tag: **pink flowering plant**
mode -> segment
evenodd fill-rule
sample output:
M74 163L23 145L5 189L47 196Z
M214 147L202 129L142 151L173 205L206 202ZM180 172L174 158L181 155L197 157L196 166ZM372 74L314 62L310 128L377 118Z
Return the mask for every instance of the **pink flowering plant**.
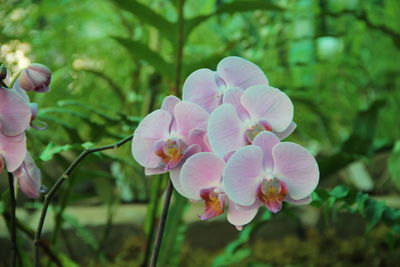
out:
M204 205L204 213L198 216L202 220L207 220L220 215L227 211L227 220L239 229L252 221L260 207L264 206L271 212L276 213L280 211L284 202L296 205L303 205L311 202L311 194L316 188L319 178L319 170L316 160L304 147L291 142L281 142L297 128L293 120L294 108L290 98L281 90L271 87L265 75L260 68L251 62L239 57L227 57L220 61L216 71L201 69L194 72L186 79L183 88L183 101L173 96L166 96L160 109L155 111L144 118L135 131L132 146L133 157L144 167L148 175L169 171L171 180L178 193L194 201L202 201Z

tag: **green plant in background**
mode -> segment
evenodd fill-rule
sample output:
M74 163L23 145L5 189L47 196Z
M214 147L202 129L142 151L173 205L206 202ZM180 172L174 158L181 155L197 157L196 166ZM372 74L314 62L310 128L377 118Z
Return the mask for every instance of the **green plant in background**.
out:
M61 1L10 1L2 2L0 29L0 59L14 76L31 62L40 62L47 65L53 70L51 94L30 96L41 107L36 118L47 122L50 130L38 132L28 131L29 149L41 170L44 185L51 188L58 176L83 149L111 143L131 134L144 115L159 107L162 97L181 90L183 79L195 70L203 67L213 69L224 56L239 55L257 63L267 74L271 84L284 90L291 98L296 109L294 121L300 126L289 140L300 143L316 154L321 171L321 188L316 194L313 204L321 208L321 213L328 220L338 212L348 211L361 214L369 226L382 222L389 228L387 240L390 247L395 248L398 243L398 200L390 198L398 193L397 184L398 149L396 144L399 139L398 115L400 99L398 67L400 38L398 17L400 6L397 0L373 1L320 1L316 0L288 1L217 1L213 0L185 1L179 26L179 1ZM59 250L66 241L60 234L72 224L63 215L66 207L84 203L109 204L111 194L115 197L116 209L123 203L141 203L150 201L145 229L153 228L160 215L160 196L166 184L155 191L158 177L148 181L139 166L129 158L129 148L123 147L117 151L90 155L67 183L62 186L50 205L57 222L55 226L47 225L45 229L55 228L50 247L40 243L45 254L54 262L73 262ZM181 220L190 210L177 200L178 210L171 223L167 222L166 234L160 256L160 265L175 265L186 260L177 253L171 256L171 251L186 251L188 226ZM254 256L249 246L234 247L238 264ZM31 233L27 227L30 221L24 221L17 234L21 244L25 240L20 233ZM341 198L337 194L344 190L331 191L337 184L344 184L350 191ZM0 209L9 215L8 194L0 204ZM26 200L18 196L18 208ZM183 59L179 70L176 63L179 57ZM32 205L34 211L40 209L42 205ZM357 164L359 170L354 172L353 164Z

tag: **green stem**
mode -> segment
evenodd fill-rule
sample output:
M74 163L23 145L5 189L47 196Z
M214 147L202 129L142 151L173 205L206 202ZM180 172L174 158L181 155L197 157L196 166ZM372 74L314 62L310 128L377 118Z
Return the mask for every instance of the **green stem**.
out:
M171 180L169 180L169 184L168 185L164 202L162 214L158 227L156 238L152 255L150 262L150 266L152 267L156 267L157 265L158 257L160 250L164 231L166 222L167 220L169 207L173 190L173 186Z
M40 266L40 262L39 258L40 250L39 244L41 237L45 219L47 213L48 207L53 197L62 184L67 180L70 175L77 165L89 154L97 152L111 149L115 149L130 141L133 137L133 134L113 144L84 150L71 164L66 170L59 178L53 186L45 196L45 199L40 218L37 230L34 237L35 251L34 260L35 258L35 266L38 267Z
M13 267L17 266L17 256L19 259L18 245L17 245L16 224L16 202L14 188L14 178L12 173L8 172L9 187L10 193L10 211L11 215L10 222L11 235L12 251L11 255L12 261L12 265Z

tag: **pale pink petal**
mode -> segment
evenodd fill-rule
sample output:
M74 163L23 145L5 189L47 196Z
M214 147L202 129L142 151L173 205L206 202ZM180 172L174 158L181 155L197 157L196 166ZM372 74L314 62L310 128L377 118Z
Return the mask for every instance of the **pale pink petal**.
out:
M245 225L249 223L253 220L257 213L260 206L260 203L256 202L256 203L250 206L242 206L237 204L232 201L229 201L229 205L227 217L228 221L232 224L236 226L241 226Z
M162 174L167 172L167 171L160 168L145 168L145 175L149 176L152 175Z
M236 113L234 107L229 104L223 104L214 111L210 116L207 129L209 141L212 149L215 153L221 157L224 157L227 153L231 151L236 150L245 144L244 133L244 126L245 126Z
M207 152L201 152L191 157L183 164L180 177L180 181L183 189L189 198L195 200L201 200L200 193L201 190L213 187L220 187L221 184L222 174L225 165L225 161L213 153Z
M22 164L18 169L13 172L15 179L17 179L22 191L30 198L37 198L40 196L41 176L41 171L36 165L29 153L27 153L25 158Z
M248 112L253 120L264 120L268 122L272 128L274 132L280 132L286 130L293 120L293 114L294 110L292 102L287 95L278 89L263 85L249 87L242 96L241 102Z
M138 163L144 167L149 168L159 168L160 159L154 152L154 144L158 141L167 137L169 133L169 129L172 119L172 115L168 112L164 110L156 110L146 116L138 126L134 134L134 137L132 141L132 154L135 159Z
M263 169L263 151L257 146L250 145L241 148L236 152L232 156L227 163L224 170L223 179L224 190L229 198L236 203L245 206L251 206L256 200L256 195L258 187L262 180L264 174Z
M186 193L182 187L180 180L180 178L181 166L179 166L175 168L170 170L170 178L175 189L179 194L187 198L189 198L189 197Z
M209 117L209 113L200 106L194 103L184 101L179 103L175 106L174 113L177 125L177 132L181 135L186 138L191 130L196 129L207 129L207 122Z
M268 85L268 81L265 75L261 69L253 63L243 58L234 56L229 56L220 61L217 67L217 72L229 87L237 87L245 89L251 86L263 84Z
M6 165L7 170L10 172L14 172L22 163L26 156L26 138L24 133L20 135L12 137L7 137L0 133L0 155L4 158Z
M197 104L203 107L207 112L211 113L216 107L220 105L221 101L221 97L218 93L218 86L216 82L217 76L215 72L208 69L200 69L190 74L184 83L183 87L182 98L185 101L189 101Z
M9 136L14 136L22 134L28 127L31 119L31 110L28 104L15 90L3 88L0 88L0 130L4 135Z
M165 97L162 103L161 108L163 110L165 110L173 114L174 109L176 104L182 101L177 97L172 95L168 95L170 96Z
M197 154L198 153L202 150L200 145L196 144L192 144L184 151L183 156L183 158L181 164L183 164L183 160L184 161L193 155Z
M225 92L223 98L223 103L225 103L233 105L238 115L241 120L246 120L250 118L250 116L246 109L245 109L241 103L241 97L244 92L242 89L238 88L231 88Z
M223 158L225 161L225 162L229 162L228 161L236 151L231 151L226 154L225 155Z
M298 205L305 205L311 203L312 200L311 195L305 198L297 200L292 199L288 194L285 198L285 201L291 204Z
M292 122L288 127L288 128L281 132L274 132L275 135L281 140L285 139L287 137L296 129L297 125L295 122Z
M279 143L279 140L273 133L265 131L260 133L254 139L252 144L257 146L261 148L263 152L263 161L264 169L267 171L272 171L274 166L272 155L272 149L275 145Z
M208 139L206 135L207 134L206 130L202 129L197 129L197 128L190 131L187 139L187 143L188 145L192 144L196 144L200 146L202 152L210 152L211 150L211 148L208 142Z
M288 195L295 200L299 200L305 198L311 194L317 186L319 178L319 171L317 163L313 156L305 149L301 146L290 142L284 142L274 146L272 153L274 161L274 175L280 180L286 183L288 187Z

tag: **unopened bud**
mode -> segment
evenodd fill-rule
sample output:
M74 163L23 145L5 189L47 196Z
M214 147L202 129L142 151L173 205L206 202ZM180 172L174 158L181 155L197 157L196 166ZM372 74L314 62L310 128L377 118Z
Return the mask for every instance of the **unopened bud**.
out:
M46 92L50 90L49 86L51 79L51 73L50 69L46 66L41 64L36 63L32 63L32 64L22 71L18 81L20 87L25 90L29 91L42 92Z
M0 65L0 79L1 81L5 79L7 76L7 69L1 62Z

